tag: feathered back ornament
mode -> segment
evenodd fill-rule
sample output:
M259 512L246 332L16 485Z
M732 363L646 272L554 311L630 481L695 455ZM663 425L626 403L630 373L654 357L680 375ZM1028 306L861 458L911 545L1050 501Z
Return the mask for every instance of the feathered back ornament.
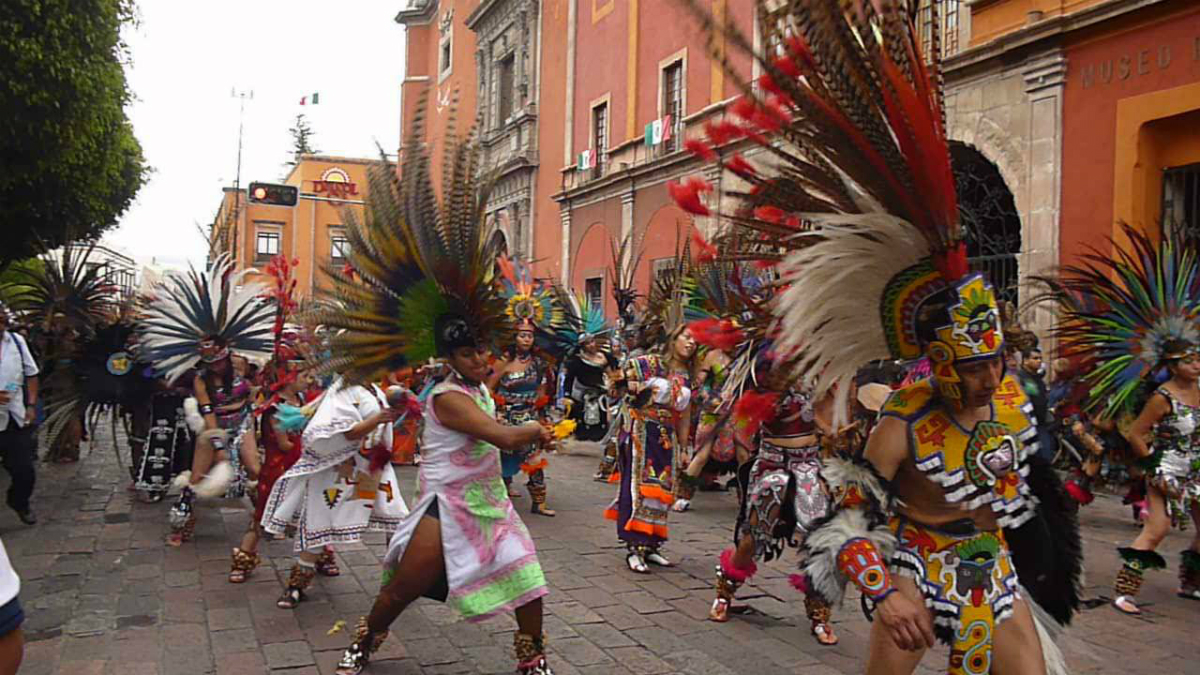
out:
M880 358L915 359L936 341L935 370L944 396L958 394L954 363L989 356L1001 346L994 296L986 282L969 276L945 129L939 67L937 3L933 3L931 54L924 55L908 2L797 0L782 4L757 0L757 14L764 28L761 51L729 21L718 26L699 0L686 0L712 36L723 36L732 48L751 55L764 74L731 108L732 116L706 126L707 140L687 143L692 152L734 174L749 188L734 194L739 204L732 213L716 213L749 241L761 240L782 248L765 256L767 264L782 258L778 270L786 287L774 307L781 323L777 350L793 354L804 379L815 376L817 398L837 383L844 412L850 385L860 365ZM700 216L714 213L701 199L712 187L695 177L670 189L682 208ZM727 155L724 146L746 138L761 148L760 159L752 163L738 154ZM939 304L933 341L920 337L918 327L930 302Z
M603 307L593 305L585 295L559 288L557 292L560 304L565 311L566 319L556 332L557 340L569 350L577 348L586 338L606 339L610 329L605 318Z
M1081 264L1064 266L1056 277L1034 277L1044 290L1034 301L1053 301L1058 307L1058 321L1055 330L1062 356L1085 359L1093 365L1082 377L1089 387L1084 409L1101 417L1113 418L1122 413L1137 414L1134 409L1143 383L1169 361L1200 350L1200 262L1195 251L1175 235L1165 234L1156 244L1145 233L1122 223L1121 227L1128 246L1112 239L1112 254L1095 249L1083 256ZM1183 350L1169 350L1169 345Z
M618 313L619 329L628 329L637 324L637 306L638 295L635 285L636 275L644 250L641 245L642 241L630 233L618 245L615 239L610 239L610 253L611 257L610 274L610 284Z
M690 244L685 240L682 249L677 249L672 268L657 270L652 282L640 328L640 344L647 349L665 347L666 341L686 326L687 318L686 311L696 283L691 275Z
M171 272L153 289L153 297L148 301L137 326L141 356L169 381L174 381L200 362L200 342L212 339L231 351L249 359L265 362L272 354L273 306L262 296L267 288L257 283L242 283L249 270L233 273L231 259L223 253L210 263L202 274L193 268L187 273Z
M505 302L505 312L515 330L532 330L543 335L550 334L565 321L564 311L552 286L535 281L530 266L523 261L509 258L506 254L497 257L497 264L501 273L498 280L501 295Z
M463 140L449 135L443 143L441 202L433 190L429 158L424 147L423 118L418 116L403 148L399 175L385 157L368 171L369 187L363 215L346 209L347 234L351 247L347 262L354 274L346 275L340 267L326 267L333 283L312 319L330 330L330 357L325 369L340 372L348 382L373 382L406 365L424 362L436 354L435 320L444 315L461 315L464 325L453 328L502 345L511 342L512 325L505 311L505 303L492 277L497 252L485 242L484 215L492 180L481 175L480 154L473 133Z
M85 248L70 246L64 247L59 256L45 255L40 258L40 265L17 268L16 294L11 303L12 309L25 314L43 331L56 332L66 329L80 336L87 336L114 319L118 311L113 284L104 272L104 266L89 263L95 247L90 245Z

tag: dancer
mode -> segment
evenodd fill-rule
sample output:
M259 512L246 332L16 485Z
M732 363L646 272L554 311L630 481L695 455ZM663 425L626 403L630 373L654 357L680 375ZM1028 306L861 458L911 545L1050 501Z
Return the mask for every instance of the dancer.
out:
M1190 547L1181 554L1178 596L1200 601L1200 384L1200 330L1195 322L1200 302L1194 291L1200 272L1194 250L1175 235L1164 233L1157 244L1145 232L1122 225L1124 244L1112 240L1113 255L1087 255L1082 263L1065 267L1058 278L1040 278L1060 310L1056 332L1066 353L1085 357L1093 366L1081 377L1088 386L1084 410L1103 422L1136 413L1136 419L1124 433L1135 457L1135 464L1146 473L1146 515L1139 536L1128 546L1117 549L1124 564L1116 576L1114 607L1125 614L1141 614L1136 602L1145 571L1166 568L1166 562L1156 550L1173 526L1184 529L1189 516L1198 529ZM1155 376L1164 371L1169 378L1157 386Z
M769 561L780 556L787 544L797 545L814 526L829 515L830 496L821 476L822 444L814 406L810 396L789 380L789 369L780 364L775 368L768 347L761 347L756 359L754 379L764 385L740 399L743 408L765 407L756 421L762 424L757 453L746 475L747 481L734 533L735 548L723 550L716 568L716 597L710 610L709 620L726 622L738 588L757 572L757 560ZM839 641L830 623L831 609L829 602L817 591L809 589L794 576L793 584L805 594L805 608L811 632L821 645L834 645ZM821 402L826 424L832 424L832 396L827 394ZM735 417L733 427L742 427L741 434L754 436L754 429L745 429L752 423Z
M337 303L322 315L320 322L340 332L331 341L332 357L350 378L367 379L439 356L448 372L425 398L418 499L388 545L383 586L369 615L360 621L353 642L337 665L339 675L359 674L387 636L389 626L412 601L424 595L444 600L469 620L481 620L510 610L516 614L515 646L519 674L549 675L542 624L542 598L548 591L531 537L513 508L503 483L499 451L548 442L553 432L532 421L513 428L495 420L495 404L485 383L488 367L485 350L493 344L510 344L515 328L491 276L496 252L485 244L484 215L489 192L477 177L481 161L477 144L450 138L445 141L445 172L459 178L459 190L443 193L444 203L437 205L429 179L429 162L417 127L403 151L401 172L384 162L372 169L371 181L391 189L371 190L364 220L349 216L350 265L363 272L361 283L335 279Z
M681 450L689 443L692 373L696 344L683 319L682 274L675 274L656 287L644 332L646 345L656 345L654 353L631 358L618 377L617 385L624 393L628 422L619 439L617 470L620 476L618 493L604 514L607 519L616 521L617 536L627 547L626 563L631 571L642 574L650 573L647 563L665 567L674 565L662 554L661 547L668 537L667 519L674 495Z
M263 508L261 526L268 534L283 535L290 524L296 527L293 548L297 555L277 606L282 609L292 609L305 599L323 556L328 564L327 545L359 542L366 531L393 532L407 512L390 459L394 432L392 424L408 411L401 405L392 406L381 388L374 385L355 385L338 378L315 406L315 411L301 434L301 458L276 481Z
M711 129L710 140L749 139L769 146L773 162L758 166L741 157L726 159L700 141L692 149L734 171L751 185L737 195L738 211L722 216L753 242L763 240L784 248L777 267L784 288L774 306L781 327L776 349L789 361L794 357L799 381L812 382L817 399L834 391L836 419L843 419L858 369L873 360L930 358L933 375L892 394L866 447L863 464L830 458L821 473L835 498L831 514L807 533L803 569L806 585L837 606L852 581L875 608L867 673L911 672L938 638L951 647L948 673L1059 672L1062 660L1046 627L1069 620L1078 605L1079 537L1055 474L1036 458L1036 428L1020 385L1003 370L1001 321L993 290L981 275L970 273L946 136L936 52L924 55L907 3L819 0L797 0L775 12L760 41L728 36L721 42L752 53L756 44L780 46L769 54L750 53L764 68L757 92L732 106L736 120ZM689 212L713 214L701 199L711 187L697 178L671 186L677 202ZM697 3L691 4L710 29L727 36L728 25L717 26Z
M609 423L607 393L609 376L617 367L617 360L607 351L609 328L604 320L603 309L592 305L586 297L563 291L559 293L561 304L568 315L567 328L559 331L559 338L567 347L570 354L562 367L560 393L564 408L576 423L575 438L581 441L600 441L608 435Z
M271 357L272 308L260 298L266 287L245 281L246 271L234 273L230 257L223 255L214 260L203 273L169 273L156 287L138 322L140 356L171 384L181 381L193 369L198 369L190 380L194 402L185 403L190 423L197 434L191 470L180 473L175 482L181 485L180 496L168 513L172 531L167 544L177 546L192 538L195 526L194 501L197 496L212 497L231 493L240 497L241 478L231 462L239 462L252 474L257 472L257 452L252 428L251 401L254 393L249 382L238 375L239 362L251 357L264 362Z
M501 361L497 362L486 384L495 394L500 418L507 424L516 426L531 421L546 421L554 386L552 370L541 350L535 350L535 334L541 334L543 341L549 343L551 333L563 320L563 313L551 288L533 282L532 273L527 265L502 256L497 260L501 271L501 291L507 302L506 311L516 329L514 342ZM531 444L502 451L503 478L510 497L517 496L512 487L513 477L522 472L526 474L531 501L531 514L553 517L557 514L546 506L547 495L544 470L548 463L535 446Z
M593 479L600 482L610 482L616 474L619 441L622 431L628 424L627 410L622 397L614 388L627 361L636 352L637 336L639 331L636 308L638 296L635 286L635 276L643 251L631 233L618 246L614 239L610 239L610 283L618 313L618 317L610 345L611 354L617 365L617 370L609 374L607 395L609 427L603 439L603 454Z

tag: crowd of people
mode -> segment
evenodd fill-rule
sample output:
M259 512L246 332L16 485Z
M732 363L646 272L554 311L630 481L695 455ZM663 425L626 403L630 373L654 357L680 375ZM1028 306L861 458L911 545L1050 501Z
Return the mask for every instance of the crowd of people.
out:
M426 149L410 140L399 167L376 166L364 215L348 213L349 263L306 309L292 295L291 262L278 257L267 269L274 286L252 283L219 256L202 272L170 275L146 298L123 310L102 304L89 280L68 273L29 283L21 319L70 334L54 343L57 374L41 397L34 350L0 318L0 445L13 480L7 503L30 525L35 411L46 401L48 442L68 449L96 430L101 410L128 420L133 488L156 500L171 492L168 545L188 546L207 497L248 497L254 505L244 534L231 548L229 583L242 584L258 569L263 538L291 537L296 557L277 600L280 610L296 609L318 576L338 576L337 549L373 530L390 534L378 595L337 666L340 675L361 673L412 600L425 596L450 604L468 621L512 612L518 673L548 675L542 604L548 590L534 540L512 503L528 496L531 516L555 517L547 457L569 436L603 451L595 479L612 483L613 499L603 511L625 549L622 564L637 575L670 566L669 522L687 511L698 488L731 485L740 507L729 515L730 545L713 553L714 594L708 618L725 623L743 611L736 596L763 563L797 552L791 583L801 596L812 636L820 646L839 642L831 620L852 585L873 617L866 672L913 672L927 649L948 645L947 673L1066 672L1055 639L1079 608L1082 553L1076 515L1100 482L1126 483L1143 531L1121 554L1113 607L1133 615L1144 573L1168 564L1156 550L1172 527L1200 523L1200 265L1181 242L1128 228L1118 256L1090 259L1037 281L1058 312L1056 377L1046 381L1044 351L980 273L970 272L942 121L939 82L920 59L920 40L902 7L872 2L830 13L833 2L801 0L791 12L798 29L772 34L758 89L686 147L746 185L727 213L704 202L712 187L698 178L670 185L681 209L719 224L708 239L693 232L644 294L636 291L639 247L635 237L612 247L612 323L601 305L534 274L529 263L491 249L480 210L489 195L473 139L447 139L443 169L462 179L453 193L435 196ZM1179 562L1181 598L1200 599L1199 534ZM416 494L402 494L393 463L419 464ZM868 75L848 83L816 65L832 59ZM775 159L752 165L738 149L758 146Z

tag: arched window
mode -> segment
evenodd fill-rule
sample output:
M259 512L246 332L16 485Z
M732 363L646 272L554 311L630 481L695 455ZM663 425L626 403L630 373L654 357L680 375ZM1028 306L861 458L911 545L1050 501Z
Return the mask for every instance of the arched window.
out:
M997 166L976 149L963 143L950 141L950 153L956 183L960 215L964 226L971 270L984 272L995 288L999 299L1017 303L1018 297L1019 271L1017 254L1021 251L1021 223L1014 199Z

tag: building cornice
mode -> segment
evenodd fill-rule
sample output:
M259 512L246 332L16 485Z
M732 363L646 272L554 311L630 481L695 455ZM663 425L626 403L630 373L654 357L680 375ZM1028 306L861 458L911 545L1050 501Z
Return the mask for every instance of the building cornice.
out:
M1017 30L1000 36L986 43L966 49L943 60L942 67L948 78L956 74L973 70L1014 51L1046 49L1059 46L1066 35L1141 9L1169 3L1174 0L1112 0L1106 3L1089 7L1067 14L1035 21ZM986 5L990 0L975 0L970 6Z
M437 0L408 0L408 8L398 12L394 20L397 23L408 26L415 25L424 25L432 22L435 15L438 4Z

